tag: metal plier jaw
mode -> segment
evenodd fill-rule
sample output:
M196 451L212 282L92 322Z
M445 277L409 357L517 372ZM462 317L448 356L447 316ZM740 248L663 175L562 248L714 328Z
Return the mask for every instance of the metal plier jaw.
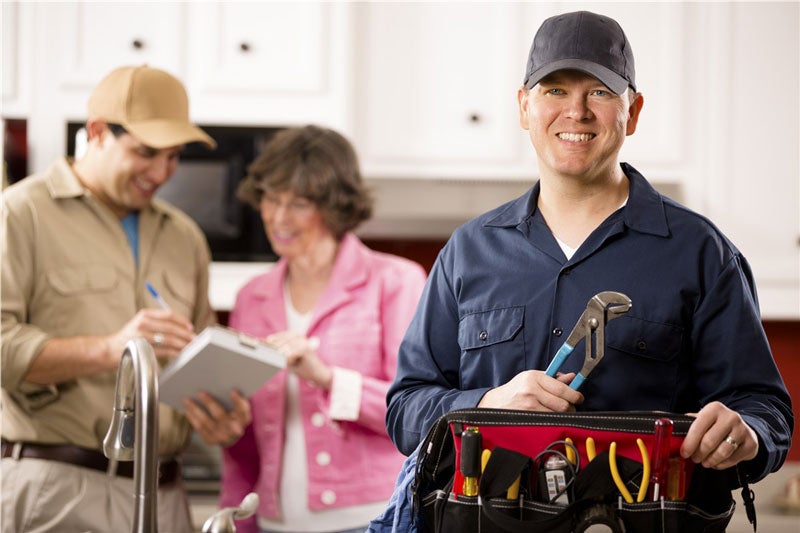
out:
M583 366L569 386L576 391L604 356L605 345L604 332L605 326L609 321L625 314L631 309L632 305L630 298L620 292L606 291L597 294L590 299L584 312L579 319L572 331L551 362L546 371L547 376L554 377L580 340L585 338L585 356Z

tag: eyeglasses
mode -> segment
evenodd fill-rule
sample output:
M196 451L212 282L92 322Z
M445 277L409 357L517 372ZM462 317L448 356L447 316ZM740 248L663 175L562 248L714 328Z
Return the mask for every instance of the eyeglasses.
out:
M295 196L290 193L279 194L263 192L261 200L261 208L271 211L275 211L281 206L293 216L300 216L309 214L315 210L317 206L314 202L305 198Z

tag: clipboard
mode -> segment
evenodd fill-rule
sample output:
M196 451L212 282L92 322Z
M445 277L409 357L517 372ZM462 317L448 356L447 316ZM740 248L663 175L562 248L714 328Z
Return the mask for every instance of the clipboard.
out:
M159 378L159 400L183 412L181 398L195 396L198 391L203 390L210 394L228 410L233 409L229 391L234 388L246 397L250 397L254 392L279 371L286 368L285 358L275 349L255 338L222 326L211 326L206 328L191 341L182 351L179 356L162 369Z

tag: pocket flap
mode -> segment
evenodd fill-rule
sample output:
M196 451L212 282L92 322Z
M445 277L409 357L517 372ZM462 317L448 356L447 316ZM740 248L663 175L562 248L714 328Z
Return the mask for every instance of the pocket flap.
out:
M661 361L670 361L680 353L683 340L683 328L669 324L644 320L631 316L626 316L608 324L606 332L606 345L633 355ZM619 326L618 330L613 326Z
M103 264L90 264L71 267L67 267L47 272L47 278L51 286L59 293L66 296L88 292L103 291L113 288L117 283L117 273L113 267Z
M194 307L194 288L191 280L184 275L170 271L165 271L163 275L164 283L168 290L170 296L190 308Z
M458 337L459 344L463 350L468 350L487 346L510 340L521 330L524 322L524 306L519 306L478 312L465 316L460 320Z

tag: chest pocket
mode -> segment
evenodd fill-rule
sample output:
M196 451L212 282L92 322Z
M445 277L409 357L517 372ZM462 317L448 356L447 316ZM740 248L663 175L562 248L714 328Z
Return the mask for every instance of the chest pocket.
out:
M47 277L50 285L55 291L63 296L78 296L90 293L104 292L113 289L117 284L117 274L113 267L100 264L90 264L77 267L65 268L48 272Z
M675 359L681 351L684 333L683 328L669 324L645 320L630 316L625 316L608 324L606 330L606 342L607 346L631 355L662 362L669 362Z
M163 295L173 310L183 315L191 320L194 316L194 308L196 297L197 297L195 287L189 273L184 274L171 271L163 271L163 282L166 289Z
M473 388L491 383L499 384L507 380L508 376L521 370L524 366L525 354L524 337L522 333L524 322L524 306L488 310L468 315L462 318L459 324L458 341L461 348L460 375L460 384L462 388Z
M524 307L515 307L489 310L468 315L462 318L459 325L458 343L463 350L472 350L490 346L512 340L523 327Z
M45 274L46 281L31 303L29 319L32 324L36 324L55 336L94 335L105 335L119 328L121 324L120 318L130 315L130 300L121 289L122 285L120 275L111 264L89 263L81 265L69 266L51 270Z

